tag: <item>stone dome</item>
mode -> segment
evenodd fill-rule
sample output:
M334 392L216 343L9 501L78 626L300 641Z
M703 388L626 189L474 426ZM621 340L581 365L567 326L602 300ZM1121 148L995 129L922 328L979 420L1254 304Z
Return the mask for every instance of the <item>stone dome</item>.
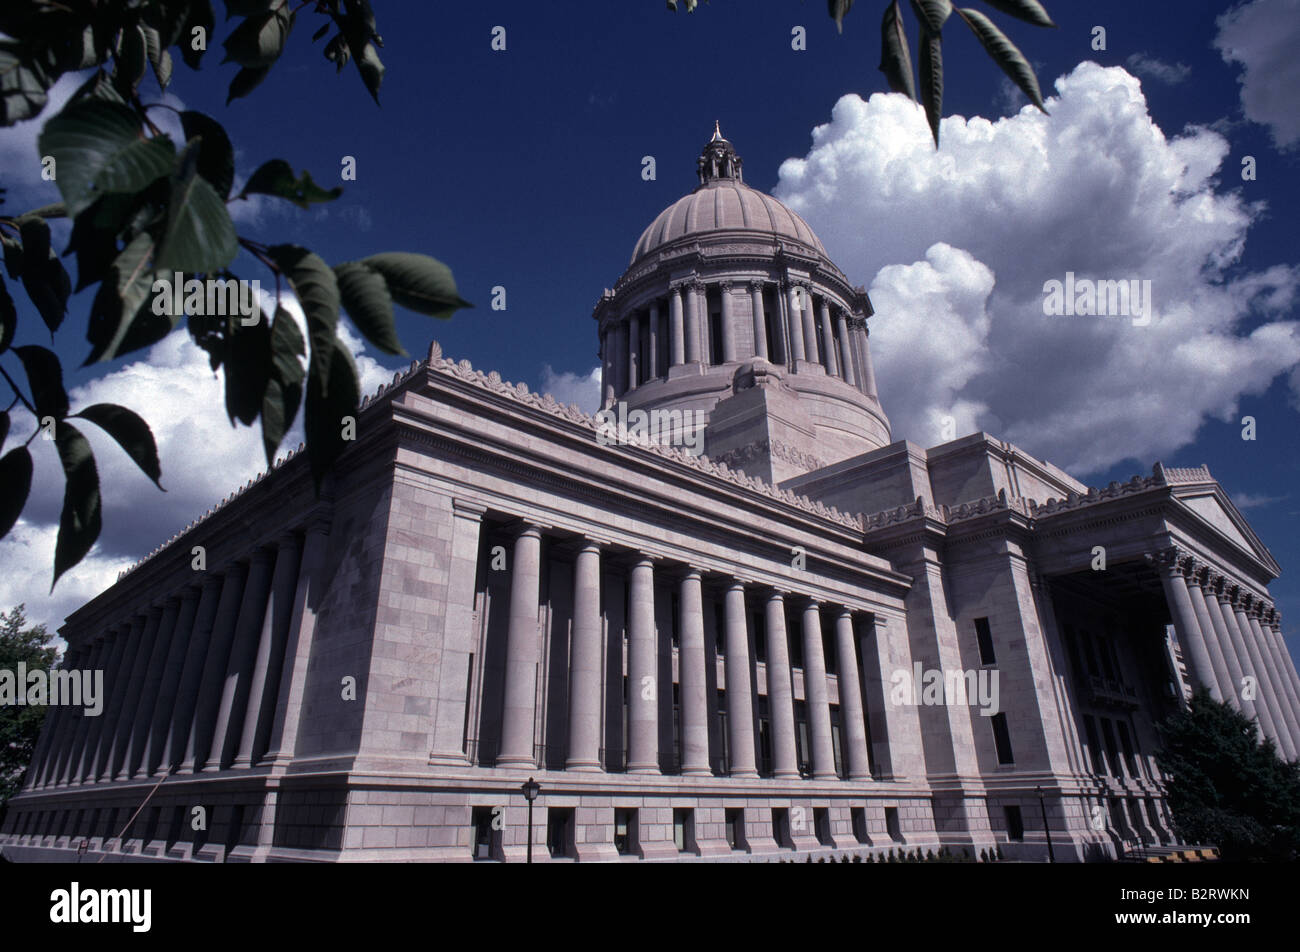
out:
M681 240L719 232L752 232L764 237L801 243L823 258L828 257L822 244L808 224L797 214L776 199L743 183L742 162L731 143L722 137L716 123L714 135L706 145L697 166L700 185L694 191L675 202L658 215L642 234L636 245L631 260L631 264L659 248Z

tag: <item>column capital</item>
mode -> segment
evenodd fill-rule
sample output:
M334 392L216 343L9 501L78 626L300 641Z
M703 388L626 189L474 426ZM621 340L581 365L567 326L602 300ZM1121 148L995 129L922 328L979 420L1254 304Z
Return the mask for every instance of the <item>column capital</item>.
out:
M452 502L453 511L456 515L468 518L480 519L485 514L487 507L478 502L457 497L453 497Z
M769 282L761 279L752 279L747 282L748 289L752 292L762 292Z
M724 280L717 282L717 286L724 294L730 292L736 285L738 283L732 280L724 279Z
M250 565L254 565L259 566L268 564L274 560L275 554L271 547L263 545L255 549L250 558Z

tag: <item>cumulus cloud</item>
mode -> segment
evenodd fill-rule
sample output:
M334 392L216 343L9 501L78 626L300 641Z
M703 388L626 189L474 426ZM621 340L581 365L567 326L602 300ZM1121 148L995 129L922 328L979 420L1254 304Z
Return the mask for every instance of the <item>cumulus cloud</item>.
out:
M574 404L587 413L593 414L599 410L600 396L601 366L597 365L587 374L564 372L557 373L548 363L542 369L541 391L553 395L561 404Z
M1294 148L1300 141L1300 61L1294 54L1300 42L1300 0L1255 0L1236 7L1221 15L1217 21L1218 32L1213 43L1226 62L1240 64L1244 67L1240 77L1242 109L1248 119L1268 126L1275 142L1281 148Z
M1186 80L1191 74L1191 68L1183 63L1170 64L1144 53L1133 53L1126 61L1127 67L1133 74L1146 77L1167 85L1177 85Z
M117 574L267 467L259 426L232 428L225 411L223 376L211 372L207 356L180 330L151 347L146 356L70 391L73 410L95 403L114 402L136 411L149 423L158 445L165 493L158 490L110 437L86 421L72 421L92 445L100 478L103 510L103 533L89 557L62 577L51 596L49 590L64 480L57 458L49 444L33 443L33 487L21 521L0 543L0 607L26 602L29 617L56 629L66 615L115 581ZM363 394L373 392L393 374L364 352L363 340L343 321L338 335L355 356ZM302 411L282 446L285 451L302 441ZM304 331L306 322L296 300L287 296L282 303ZM15 414L14 433L30 433L35 421Z
M943 440L942 422L955 419L957 436L980 427L1084 476L1128 459L1144 466L1190 442L1206 418L1232 419L1242 395L1261 393L1300 362L1300 335L1289 315L1300 287L1300 269L1288 264L1248 273L1238 266L1249 227L1264 209L1220 188L1215 177L1230 147L1221 134L1197 127L1169 139L1152 120L1138 80L1122 68L1084 63L1057 81L1048 116L1030 108L996 122L951 116L943 121L941 149L935 151L921 110L901 95L843 96L829 124L815 128L809 155L783 163L775 194L809 220L838 264L869 288L877 311L870 328L881 393L898 437L930 445ZM1044 285L1071 272L1081 279L1150 281L1155 314L1146 327L1125 318L1044 316Z

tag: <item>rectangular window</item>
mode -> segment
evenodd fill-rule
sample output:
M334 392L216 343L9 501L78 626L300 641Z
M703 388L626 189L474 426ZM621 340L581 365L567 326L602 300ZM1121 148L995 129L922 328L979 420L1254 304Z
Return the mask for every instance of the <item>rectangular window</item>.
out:
M720 690L716 693L717 703L718 743L719 760L718 772L723 775L728 774L730 767L729 731L726 691Z
M680 685L674 681L672 688L672 695L673 707L672 711L673 725L673 769L679 769L682 762L682 748L683 744L682 733L683 726L681 714L680 695Z
M753 633L754 645L754 657L756 662L766 663L766 620L765 611L761 608L751 613L750 628Z
M1090 715L1084 715L1083 719L1088 742L1088 752L1090 757L1093 773L1099 775L1106 774L1108 771L1104 762L1099 736L1094 718Z
M861 844L870 844L868 832L866 809L861 807L851 808L851 814L853 833L857 842Z
M494 832L493 827L493 820L498 816L503 815L504 808L488 806L474 806L472 809L473 839L473 859L478 860L491 859Z
M887 832L891 839L896 842L902 842L901 830L897 807L884 807Z
M680 647L680 598L677 591L671 592L671 624L670 628L671 636L671 643L673 647Z
M573 808L547 808L547 836L546 845L552 857L566 857L571 855L573 844L573 828L574 812Z
M1115 777L1122 777L1122 766L1118 756L1118 752L1113 729L1109 720L1101 717L1101 728L1111 772Z
M714 610L715 654L719 657L725 657L726 649L725 645L726 635L724 603L720 600L714 600L713 605Z
M725 832L727 843L732 850L737 850L743 847L743 808L728 808L725 812Z
M614 841L617 852L621 855L631 855L636 852L637 809L615 809L615 818Z
M798 614L789 610L787 605L786 624L787 648L790 665L792 669L802 669L804 665L802 629L802 619Z
M1005 712L1000 712L991 717L992 726L999 764L1007 765L1015 763L1010 739L1007 718Z
M823 612L821 616L821 620L823 651L825 669L828 674L838 674L838 654L835 633L835 620L831 617L829 612Z
M996 665L996 660L991 632L987 617L975 618L974 623L976 632L981 665Z
M794 844L790 834L788 808L772 808L772 815L773 837L778 847L794 849Z
M693 822L693 809L673 809L673 818L674 840L678 852L685 852L692 848L694 839Z
M799 771L804 774L811 774L810 755L809 728L806 701L795 701L794 705L796 733L796 757Z
M833 846L834 842L831 833L831 822L828 808L814 808L814 831L819 843L824 846Z
M1006 805L1004 811L1009 841L1020 842L1024 840L1024 826L1020 807L1016 805Z
M720 312L712 312L710 316L709 353L709 362L713 365L719 365L723 363L722 346L722 321Z
M1121 721L1117 721L1116 725L1119 733L1119 739L1126 765L1130 774L1136 778L1140 777L1138 766L1127 725Z

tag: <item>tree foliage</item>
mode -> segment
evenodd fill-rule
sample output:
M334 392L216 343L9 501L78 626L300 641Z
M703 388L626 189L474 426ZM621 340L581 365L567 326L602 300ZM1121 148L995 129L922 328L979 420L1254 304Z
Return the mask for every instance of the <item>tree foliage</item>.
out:
M1284 762L1278 755L1272 739L1257 740L1256 724L1227 704L1215 701L1204 690L1192 697L1188 710L1175 713L1158 727L1165 747L1155 757L1166 778L1167 797L1177 831L1185 842L1217 845L1226 860L1294 861L1300 857L1300 764Z
M943 52L943 28L954 13L963 21L994 61L1039 110L1046 111L1035 72L1019 49L986 14L971 7L955 7L950 0L908 0L919 30L917 49L920 97L918 97L901 0L892 0L885 7L882 24L881 59L879 67L892 91L902 93L923 105L936 147L939 143L944 89ZM1056 26L1039 0L983 0L987 5L1011 17L1041 27ZM844 19L853 6L854 0L828 0L828 13L842 33ZM684 0L683 6L689 14L697 8L698 0ZM678 0L666 0L668 10L678 10Z
M51 161L62 202L0 219L5 271L22 289L52 338L63 326L71 297L90 288L86 335L90 348L84 365L113 359L155 344L182 324L225 378L226 408L232 423L261 424L268 466L301 408L305 415L308 453L317 487L344 446L342 420L357 413L359 389L355 365L336 333L342 307L367 339L386 353L401 354L392 304L441 319L466 306L447 267L428 255L393 251L331 266L306 247L261 242L237 232L228 204L255 194L277 197L302 208L339 198L342 188L325 189L281 158L272 158L253 170L239 196L230 196L236 173L232 141L216 118L193 110L179 113L184 141L174 142L150 117L166 105L142 100L149 70L160 92L173 80L173 49L188 67L199 71L216 25L212 0L5 0L0 22L0 128L42 115L50 87L65 73L82 72L87 78L58 113L45 121L32 162ZM161 468L153 433L141 416L122 406L104 404L71 410L58 357L44 346L12 346L19 315L13 296L0 274L0 352L19 361L26 388L0 363L14 398L0 416L0 538L9 532L21 514L32 486L31 442L42 434L55 444L66 478L53 581L86 556L101 532L100 485L91 446L70 419L84 419L106 431L162 490ZM300 11L309 6L323 21L312 42L335 31L322 52L341 72L350 62L377 103L385 70L377 52L383 45L369 0L224 0L227 24L222 61L239 67L228 83L227 106L262 83L285 49ZM242 255L271 271L277 291L271 314L208 313L205 294L171 294L159 283L232 282ZM14 409L22 403L37 425L23 444L3 453ZM306 342L279 301L286 287L298 297L308 320ZM60 256L51 245L50 219L71 218L71 237ZM63 260L75 256L75 287Z
M0 705L0 805L18 791L24 772L31 760L48 708L43 705L7 705ZM27 671L42 670L49 671L58 663L58 649L47 643L50 637L43 625L28 626L24 606L20 604L8 612L0 612L0 670L17 671L20 661Z

